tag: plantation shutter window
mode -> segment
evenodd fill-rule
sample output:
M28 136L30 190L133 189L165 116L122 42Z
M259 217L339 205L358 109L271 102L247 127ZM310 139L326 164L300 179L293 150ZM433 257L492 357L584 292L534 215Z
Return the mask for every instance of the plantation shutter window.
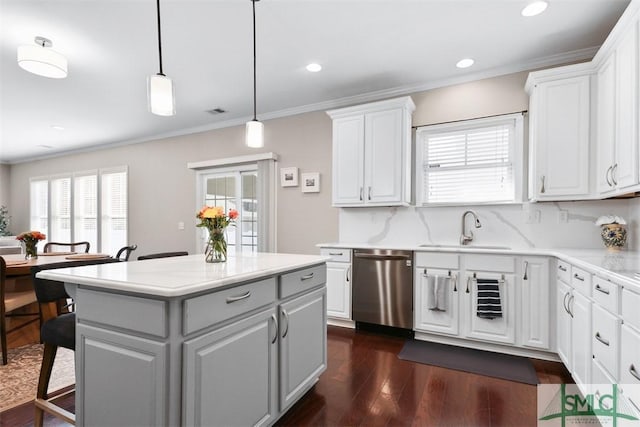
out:
M420 127L417 132L418 150L417 181L419 189L418 198L420 204L504 203L517 201L521 185L521 170L519 158L522 148L521 144L522 134L521 115L495 120L479 119L452 124Z
M127 245L128 235L127 171L109 171L107 172L102 172L100 176L101 182L101 251L109 253L114 253L120 248Z

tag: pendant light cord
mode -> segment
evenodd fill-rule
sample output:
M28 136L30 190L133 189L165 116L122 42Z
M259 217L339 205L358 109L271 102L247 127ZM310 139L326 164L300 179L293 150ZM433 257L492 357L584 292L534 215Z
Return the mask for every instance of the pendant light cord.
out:
M257 120L256 105L257 101L256 92L256 86L257 88L256 81L256 23L255 4L257 0L251 0L253 8L253 84L254 88L253 93L254 115L253 120L255 121Z
M161 28L160 7L160 0L156 0L157 6L157 18L158 36L158 40L159 62L159 73L157 74L164 76L163 70L162 57L161 33Z

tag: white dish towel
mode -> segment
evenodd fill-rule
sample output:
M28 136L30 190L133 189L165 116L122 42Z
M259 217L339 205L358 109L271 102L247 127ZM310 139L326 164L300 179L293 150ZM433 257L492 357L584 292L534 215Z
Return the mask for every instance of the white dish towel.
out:
M440 276L436 275L434 276L430 276L428 282L428 295L429 299L428 304L429 310L445 312L447 308L447 304L448 290L450 281L450 277L446 276Z

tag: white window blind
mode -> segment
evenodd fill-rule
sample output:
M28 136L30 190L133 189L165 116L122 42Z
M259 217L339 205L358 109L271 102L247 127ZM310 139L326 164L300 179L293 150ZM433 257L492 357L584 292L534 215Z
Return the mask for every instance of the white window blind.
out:
M120 248L127 245L128 225L127 180L127 175L126 171L114 171L101 173L101 223L101 251L109 253L114 253Z
M515 172L516 160L516 130L521 131L521 126L517 126L515 117L499 120L494 119L489 120L481 119L440 126L419 128L419 157L421 164L418 165L420 189L419 199L422 204L450 204L504 202L516 202L516 190L519 185L519 178Z
M43 180L35 179L30 181L30 229L39 231L45 234L49 241L49 230L48 223L49 219L48 214L48 180ZM44 247L44 242L40 245Z
M51 218L50 225L50 235L48 237L50 241L67 242L71 241L71 177L63 177L50 180L50 189L51 193L50 202L50 214Z
M90 248L98 248L97 215L97 176L94 174L78 175L74 176L74 241L86 241L90 242Z

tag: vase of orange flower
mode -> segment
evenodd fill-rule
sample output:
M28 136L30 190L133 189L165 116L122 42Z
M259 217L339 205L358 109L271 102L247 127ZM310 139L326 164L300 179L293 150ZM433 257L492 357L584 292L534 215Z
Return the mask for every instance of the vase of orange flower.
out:
M215 207L205 206L198 212L197 217L200 221L197 227L206 227L209 233L207 244L205 251L205 261L211 263L225 262L227 259L227 244L225 236L226 227L233 224L238 215L237 211L231 208L226 215L222 207Z
M46 235L38 231L30 231L28 232L24 232L15 237L16 239L23 242L25 251L25 259L38 259L37 250L37 245L40 240L46 239Z

